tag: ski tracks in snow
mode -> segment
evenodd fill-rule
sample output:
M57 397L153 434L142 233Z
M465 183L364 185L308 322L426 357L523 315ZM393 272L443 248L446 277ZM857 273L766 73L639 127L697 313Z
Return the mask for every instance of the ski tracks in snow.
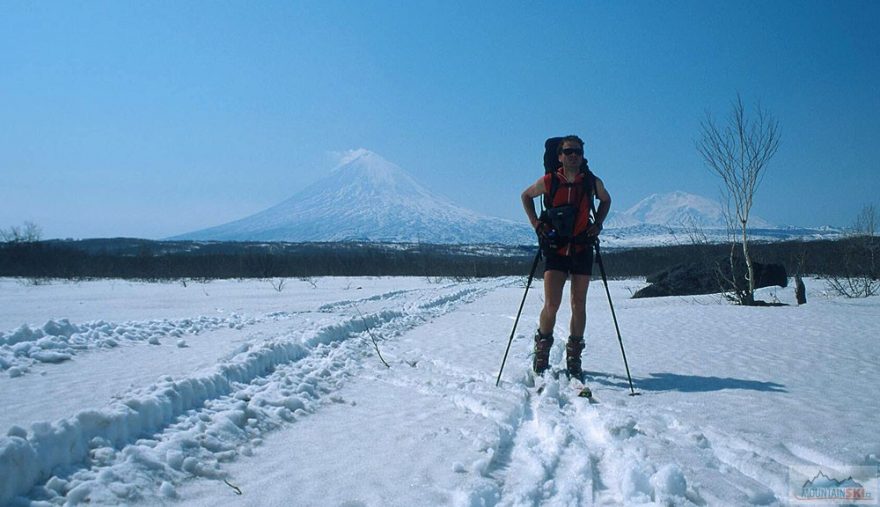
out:
M498 482L497 505L510 506L552 505L557 506L602 505L628 505L658 502L672 504L704 504L693 490L689 490L683 473L676 464L659 462L648 455L639 439L645 439L646 433L639 428L639 423L618 406L611 407L593 404L588 400L578 397L576 387L567 380L548 380L540 395L531 388L524 416L510 442L487 475Z
M781 443L768 436L689 425L680 404L670 404L662 391L631 399L619 377L598 374L588 381L600 403L590 404L566 381L548 380L540 395L530 384L522 341L516 346L501 388L494 387L496 362L512 317L455 310L487 295L506 303L501 287L510 280L486 280L477 282L390 291L367 297L327 303L313 312L269 314L265 319L285 319L295 326L287 332L249 341L208 368L176 377L167 376L145 388L130 391L105 408L83 410L56 422L35 424L28 430L14 425L0 441L0 504L39 501L51 504L155 502L177 498L180 485L193 477L209 479L235 496L235 477L228 474L224 463L256 454L266 437L331 405L342 408L350 404L339 392L355 374L377 385L392 384L398 391L422 395L405 413L415 417L420 409L463 426L441 428L449 441L446 458L456 460L447 468L431 469L448 482L428 484L434 499L461 506L612 505L664 504L671 505L774 505L786 502L788 465L832 464L833 460L801 445ZM386 371L380 366L368 334L380 337L396 368ZM438 316L455 320L455 330L443 329ZM44 334L71 337L76 334L50 327ZM25 331L15 333L20 343L37 340L23 340ZM225 321L215 324L241 330ZM464 416L448 417L449 409Z
M138 321L119 323L100 320L77 324L66 319L50 320L40 327L32 328L25 324L10 332L0 332L0 370L6 370L9 377L17 377L29 372L32 366L40 363L55 364L70 360L75 356L87 351L92 352L116 348L123 344L147 343L159 346L161 339L176 339L178 347L187 347L185 337L226 328L239 330L268 318L279 318L279 314L256 319L233 314L225 317L200 316L192 319Z
M321 312L338 314L330 323L245 345L212 368L178 378L166 377L146 388L133 391L104 408L83 410L59 421L34 424L29 431L14 425L0 441L0 504L11 502L45 501L50 504L117 503L176 497L176 487L189 477L225 478L222 463L250 453L261 444L264 434L314 412L327 403L344 402L333 394L364 363L375 355L367 337L368 332L387 340L490 292L500 282L493 280L471 283L391 292L358 300L343 301L322 307Z
M510 432L511 438L498 440L498 450L484 477L495 482L491 502L485 502L486 488L479 489L462 504L475 506L485 504L508 506L638 505L645 504L680 505L777 505L786 503L789 498L789 466L835 465L835 459L800 445L780 443L762 435L730 434L712 427L696 427L684 423L673 410L664 409L658 396L650 395L634 398L606 389L600 389L597 395L602 401L595 405L577 396L577 389L566 380L546 382L541 394L529 388L521 418Z

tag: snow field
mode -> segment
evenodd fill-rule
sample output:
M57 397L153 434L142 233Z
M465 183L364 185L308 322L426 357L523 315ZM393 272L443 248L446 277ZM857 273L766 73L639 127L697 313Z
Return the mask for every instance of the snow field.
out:
M294 430L273 434L256 456L228 465L229 474L246 493L243 497L229 495L220 505L309 505L317 503L332 505L567 505L663 503L680 504L777 504L787 485L777 480L772 489L743 472L750 470L733 459L743 441L723 431L696 428L677 418L677 411L651 405L651 391L638 398L628 398L621 374L594 372L597 396L606 402L594 406L575 396L571 386L552 381L540 396L528 388L528 334L519 332L501 390L492 386L521 287L500 288L453 313L443 315L383 344L383 352L392 364L390 371L370 361L337 394L346 402L297 422ZM181 491L188 501L205 505L217 502L216 488L204 483L188 483ZM689 389L690 377L652 374ZM602 354L601 364L620 362L614 340L611 355ZM664 304L689 310L694 301L671 299ZM591 307L601 321L601 300L591 293ZM537 297L524 322L534 321L541 298ZM750 382L731 380L731 390L753 386ZM558 344L552 358L558 366L565 359ZM334 477L343 487L327 489L327 476ZM669 385L649 386L659 392L673 390ZM623 308L643 303L623 299ZM618 284L615 298L628 289ZM709 300L698 304L723 306ZM772 470L771 460L763 463Z
M115 347L101 346L100 340L84 340L71 331L70 337L57 333L44 342L57 342L70 349L70 359L59 364L44 364L28 356L27 351L42 351L43 344L31 341L19 344L18 355L7 345L0 345L0 388L4 383L4 376L20 377L6 389L0 389L0 404L17 406L14 412L0 412L0 429L16 424L26 427L36 422L61 418L75 412L84 397L99 405L124 397L127 391L148 385L164 375L176 377L212 367L219 361L237 354L243 346L286 334L313 331L332 323L334 317L313 311L316 307L356 295L377 298L389 287L414 286L421 282L403 277L393 282L380 279L323 279L317 290L305 282L287 282L288 290L279 293L267 282L216 281L211 283L165 284L110 281L29 286L7 279L0 279L0 304L10 312L0 312L0 322L7 323L13 330L0 333L7 338L23 328L37 330L58 328L56 321L68 323L65 329L109 326ZM109 321L141 315L141 319L112 324L86 320L95 315L110 315ZM117 329L134 339L120 339L112 332ZM4 367L3 356L19 366ZM70 320L55 317L59 308ZM85 323L69 323L74 317L84 319ZM20 396L18 392L36 393L40 396ZM362 312L369 313L373 307L363 304ZM143 347L157 341L161 346ZM48 304L57 301L57 310Z
M16 377L28 372L35 363L58 363L69 360L81 351L98 348L117 348L121 341L140 341L159 346L161 339L170 338L175 339L225 327L239 329L255 323L253 319L243 319L236 314L229 317L210 317L202 316L194 320L186 319L175 321L167 320L116 324L100 320L77 325L70 323L68 319L50 320L40 327L32 330L26 323L8 334L0 332L0 369L7 370L10 377ZM175 340L178 347L186 347L186 340Z
M327 361L327 348L362 332L364 327L411 326L433 312L442 312L462 301L475 296L475 289L433 287L423 291L415 304L396 304L399 309L335 322L313 330L241 346L231 358L219 362L213 369L178 379L166 377L144 389L138 390L100 410L89 409L52 423L41 422L33 424L29 433L18 425L10 427L7 438L0 441L0 469L7 473L0 475L0 502L23 493L55 471L68 469L84 461L92 467L73 472L70 480L54 477L35 493L38 498L49 499L66 497L65 501L134 501L141 496L140 489L150 485L138 483L142 466L173 480L175 464L189 474L213 476L212 468L201 465L204 461L178 460L197 440L215 456L214 460L228 458L236 449L222 443L242 431L230 431L261 419L282 421L292 420L322 395L317 381L346 364L334 361L328 366L302 360L313 353ZM277 407L273 410L250 412L241 404L252 396L241 391L242 387L255 382L259 385L268 373L294 363L298 369L310 368L310 373L293 384L289 377L271 385L271 395L253 395L255 405ZM233 407L206 416L226 399L236 400ZM174 489L170 482L164 481L160 493L167 496ZM171 437L142 440L138 438L168 432ZM187 436L194 431L198 432L199 440ZM195 414L181 422L177 421L190 412ZM365 308L377 298L367 298ZM63 488L64 496L58 497L58 488ZM211 437L218 432L225 438ZM109 483L113 488L97 487ZM146 483L156 482L153 476Z
M187 336L188 348L131 341L113 349L85 349L63 363L34 363L22 377L0 376L1 394L18 390L19 398L39 401L17 405L8 393L7 437L0 439L0 503L61 503L228 505L772 505L789 503L789 466L879 465L880 443L873 425L880 404L871 393L880 379L876 329L880 329L880 302L875 298L851 302L823 294L821 280L807 280L809 303L802 307L746 308L731 306L716 296L628 300L640 281L611 281L611 290L639 397L631 397L603 287L597 283L590 289L585 367L598 404L579 398L569 382L550 379L538 395L529 372L532 335L542 299L539 285L531 290L499 389L493 385L523 289L518 278L439 284L417 279L319 279L318 290L302 285L287 295L229 286L236 296L213 297L213 308L251 320L241 328L221 327ZM32 410L63 399L48 386L60 378L70 389L66 415L36 421ZM114 396L92 398L79 385L94 369L106 383L123 378ZM177 295L191 317L146 309L130 326L161 319L196 320L198 304ZM562 368L568 313L563 308L556 326L552 365ZM792 290L763 289L763 298L793 302ZM42 314L32 322L61 321L62 309ZM369 339L372 334L392 368L382 366ZM98 284L83 292L99 300L107 289ZM107 321L125 321L110 311L96 314ZM19 293L18 305L32 296Z

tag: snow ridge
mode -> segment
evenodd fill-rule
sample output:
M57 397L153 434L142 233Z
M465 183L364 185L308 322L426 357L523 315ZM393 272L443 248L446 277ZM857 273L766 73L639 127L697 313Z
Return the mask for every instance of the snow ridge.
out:
M49 320L41 327L34 329L25 324L7 333L0 332L0 370L7 370L8 376L15 377L23 375L36 363L58 363L72 359L76 355L85 351L114 348L126 343L146 342L155 345L160 344L160 339L168 337L178 339L178 346L185 347L186 343L182 337L220 328L241 329L254 323L258 320L234 314L228 317L213 317L203 316L193 319L114 323L101 320L79 324L72 323L67 319Z
M350 340L372 329L381 334L392 335L421 324L430 317L446 313L490 290L494 282L484 282L463 289L457 286L423 292L425 297L419 303L351 318L308 333L270 339L253 348L247 345L237 354L208 371L180 379L164 377L155 384L101 410L86 410L52 423L35 423L29 432L15 425L0 442L0 503L5 503L37 486L36 497L61 498L70 503L85 501L115 503L153 497L175 497L175 484L192 475L219 479L225 476L218 463L252 452L252 446L261 443L260 434L303 416L325 401L324 396L337 388L336 383L351 374L351 358L366 346L364 340ZM80 468L65 480L53 475L56 470ZM153 490L156 475L163 480L157 491Z

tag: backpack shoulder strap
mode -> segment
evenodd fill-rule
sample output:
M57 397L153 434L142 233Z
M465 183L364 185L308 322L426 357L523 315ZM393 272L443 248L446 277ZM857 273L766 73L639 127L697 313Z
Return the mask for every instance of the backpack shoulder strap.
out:
M590 170L585 158L583 167L582 169L584 174L583 183L584 198L588 199L589 206L594 216L596 211L594 200L595 200L596 178L595 174Z
M557 151L558 146L562 139L561 137L550 137L545 142L545 149L543 163L546 174L551 174L550 187L543 197L542 202L542 208L547 209L552 208L555 196L559 186L558 176L555 174L561 165L558 159Z
M591 196L591 197L595 195L596 177L587 166L583 171L584 176L583 179L583 187L586 195Z
M554 171L546 173L551 175L550 180L550 187L543 197L542 202L542 206L546 209L552 208L555 198L557 192L560 184L558 175Z

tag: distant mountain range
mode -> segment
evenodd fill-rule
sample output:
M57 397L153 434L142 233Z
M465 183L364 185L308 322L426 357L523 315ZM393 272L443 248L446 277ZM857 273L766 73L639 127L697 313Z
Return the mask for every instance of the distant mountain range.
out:
M525 220L514 221L480 214L457 205L423 187L403 169L368 150L360 149L349 152L327 176L280 203L256 214L228 223L170 238L174 240L277 241L300 242L351 241L456 244L486 244L526 245L535 243L534 233ZM699 196L682 192L651 195L626 211L609 214L602 238L608 246L631 247L689 242L696 231L710 241L726 241L727 235L721 204ZM841 232L831 228L813 229L776 227L759 217L752 216L750 222L755 238L768 240L833 237Z

